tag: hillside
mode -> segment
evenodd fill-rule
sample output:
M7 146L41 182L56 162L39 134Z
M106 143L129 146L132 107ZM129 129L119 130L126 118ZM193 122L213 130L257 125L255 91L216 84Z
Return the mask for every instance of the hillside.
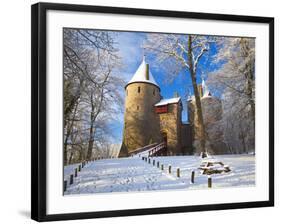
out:
M133 157L117 159L107 159L90 162L86 164L74 179L74 183L69 186L69 176L74 173L74 169L78 167L78 163L64 167L65 180L67 180L67 189L64 195L77 194L102 193L111 192L130 192L137 191L160 190L183 189L197 189L208 188L207 180L209 176L200 174L200 170L196 169L201 165L201 158L193 156L173 156L169 157L157 157L151 158L149 163L139 157ZM231 172L220 174L212 174L212 188L252 186L255 186L255 157L252 155L224 155L222 156L216 156L215 159L221 161L225 164L229 165ZM195 183L191 185L191 171L195 169ZM180 168L180 177L177 177L177 168ZM168 166L171 165L171 174L168 173ZM161 170L161 164L164 164L164 170ZM156 161L153 167L153 158ZM159 160L159 168L156 167Z

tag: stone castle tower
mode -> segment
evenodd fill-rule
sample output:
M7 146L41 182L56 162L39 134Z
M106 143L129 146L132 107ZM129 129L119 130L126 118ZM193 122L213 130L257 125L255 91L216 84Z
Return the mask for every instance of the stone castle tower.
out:
M159 117L155 116L154 105L161 100L160 89L159 85L156 82L149 68L149 64L147 64L144 57L142 62L136 72L132 78L125 87L126 95L125 104L124 127L123 136L123 140L119 156L120 157L128 156L130 152L138 148L157 142L161 141L160 129L159 124Z
M190 131L190 127L188 124L182 123L182 105L181 98L177 95L172 98L167 99L163 99L160 93L160 87L156 82L149 68L149 64L146 63L145 58L143 60L136 72L125 87L126 94L123 136L122 146L119 153L119 157L126 157L134 154L139 150L143 150L156 144L161 144L165 146L159 155L177 155L186 154L188 149L192 146Z
M212 154L223 154L227 152L226 146L223 140L222 117L222 103L220 99L212 95L203 79L201 84L198 85L198 88L201 99L201 104L204 121L205 129L207 138L206 141L206 147L208 152ZM197 134L198 126L198 120L196 108L195 100L194 96L188 100L189 122L191 126L192 130L193 138L192 143L193 141L194 152L200 154L199 147L199 138Z

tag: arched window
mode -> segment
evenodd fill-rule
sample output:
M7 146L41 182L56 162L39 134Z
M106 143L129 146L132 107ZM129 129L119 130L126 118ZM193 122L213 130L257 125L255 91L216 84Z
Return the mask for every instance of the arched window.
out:
M138 93L140 93L140 86L138 86Z
M153 95L155 95L155 89L153 89Z

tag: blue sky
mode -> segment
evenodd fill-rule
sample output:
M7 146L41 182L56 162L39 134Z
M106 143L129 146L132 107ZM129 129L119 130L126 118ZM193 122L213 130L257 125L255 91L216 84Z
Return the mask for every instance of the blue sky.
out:
M187 121L187 109L186 98L188 93L193 94L190 77L188 71L182 71L170 82L165 81L166 71L159 65L153 60L153 56L149 54L142 49L142 46L145 41L146 37L146 33L136 32L119 32L116 41L116 46L119 50L120 55L125 68L122 69L122 76L127 83L132 77L142 61L143 55L146 54L146 60L150 65L150 69L156 81L159 85L161 89L161 95L165 98L172 98L176 91L182 99L183 103L182 121ZM210 72L215 70L217 67L209 62L206 56L202 56L200 63L200 68L198 68L198 74L203 74L205 77ZM123 116L121 116L118 122L114 122L112 129L114 133L116 143L122 141L123 125ZM210 56L216 54L216 49L212 46L209 51ZM200 83L202 79L198 79L197 82Z

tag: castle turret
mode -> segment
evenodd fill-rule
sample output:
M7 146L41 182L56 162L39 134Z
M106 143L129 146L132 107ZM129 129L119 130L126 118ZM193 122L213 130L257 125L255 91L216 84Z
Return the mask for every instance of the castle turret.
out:
M202 96L204 97L211 96L211 94L208 87L205 83L204 79L202 79Z
M146 62L144 57L142 62L134 75L130 81L126 84L125 89L126 93L125 106L124 125L123 134L123 140L120 152L119 157L129 156L133 151L137 149L153 143L160 142L161 140L159 122L159 117L155 115L154 105L161 100L160 92L160 88L150 71L149 66Z

